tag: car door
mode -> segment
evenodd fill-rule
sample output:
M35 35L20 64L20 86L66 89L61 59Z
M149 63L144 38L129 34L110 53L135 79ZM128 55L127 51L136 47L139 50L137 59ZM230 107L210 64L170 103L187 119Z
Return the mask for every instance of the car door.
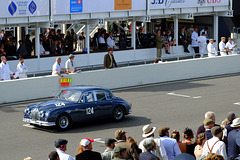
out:
M102 117L111 116L112 101L111 98L109 98L108 94L103 90L95 90L94 92L96 99L96 115L98 117Z
M79 121L87 120L92 119L96 118L95 117L96 111L95 113L96 107L96 103L94 95L92 91L88 91L83 93L81 98L79 102L78 113Z

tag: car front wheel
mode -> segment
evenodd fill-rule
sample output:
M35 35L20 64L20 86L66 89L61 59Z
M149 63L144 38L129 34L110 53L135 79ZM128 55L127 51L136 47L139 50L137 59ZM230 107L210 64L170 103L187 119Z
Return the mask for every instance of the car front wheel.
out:
M112 116L115 121L121 121L124 117L124 110L121 106L117 106L113 111Z
M71 121L70 117L66 114L64 114L60 115L57 119L56 124L58 130L65 130L69 129L71 125Z

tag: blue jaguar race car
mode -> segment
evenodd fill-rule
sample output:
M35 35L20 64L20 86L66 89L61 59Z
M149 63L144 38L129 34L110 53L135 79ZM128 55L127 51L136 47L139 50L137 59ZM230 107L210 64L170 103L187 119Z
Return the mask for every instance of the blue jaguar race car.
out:
M56 126L60 130L65 130L69 128L73 122L78 122L97 119L102 118L111 118L116 121L121 121L124 117L132 112L131 108L132 104L120 98L114 96L110 90L94 86L75 86L62 89L53 99L45 102L31 105L25 108L23 115L23 121L29 123L33 125L42 126Z

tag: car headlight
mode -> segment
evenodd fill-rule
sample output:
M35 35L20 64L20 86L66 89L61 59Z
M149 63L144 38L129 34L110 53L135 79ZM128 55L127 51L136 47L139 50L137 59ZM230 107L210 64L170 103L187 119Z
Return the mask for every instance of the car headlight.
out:
M39 113L40 117L44 117L45 115L44 111L42 111Z
M27 107L26 112L29 116L31 114L31 110L28 108Z

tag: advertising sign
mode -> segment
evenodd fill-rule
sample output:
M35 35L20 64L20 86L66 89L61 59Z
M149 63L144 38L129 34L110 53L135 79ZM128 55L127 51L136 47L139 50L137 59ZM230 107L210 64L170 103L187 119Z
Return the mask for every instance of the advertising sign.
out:
M82 12L82 8L83 4L82 6L83 0L70 0L70 13L77 13Z
M182 8L197 7L201 7L216 6L220 6L229 5L229 0L151 0L151 9L159 9L176 8Z
M38 16L49 15L49 1L43 0L3 0L5 1L1 1L0 10L0 16L1 18L8 17L19 17L34 16Z
M114 8L115 7L114 9L117 10L131 10L132 8L132 0L115 0Z

